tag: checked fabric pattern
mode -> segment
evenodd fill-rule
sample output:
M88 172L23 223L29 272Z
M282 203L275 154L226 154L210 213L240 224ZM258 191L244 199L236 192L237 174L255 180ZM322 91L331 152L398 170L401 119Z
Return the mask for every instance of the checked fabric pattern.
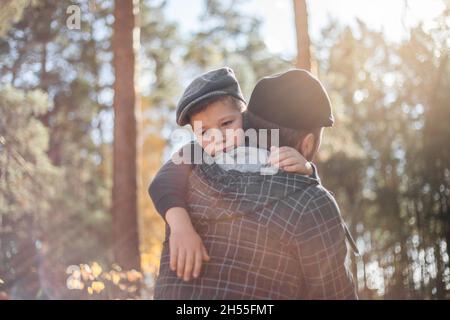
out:
M357 299L352 276L345 263L347 248L345 241L345 226L334 198L321 185L318 176L310 177L280 171L277 175L264 175L223 170L216 163L194 166L189 182L188 204L192 221L211 257L210 261L204 264L199 278L186 282L178 278L169 266L169 247L168 238L170 230L166 226L166 240L163 245L159 275L155 287L155 299Z

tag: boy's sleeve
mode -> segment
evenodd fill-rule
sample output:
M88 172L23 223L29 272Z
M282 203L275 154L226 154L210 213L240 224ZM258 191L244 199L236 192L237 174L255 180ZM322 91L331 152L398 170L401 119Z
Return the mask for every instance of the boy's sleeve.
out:
M175 207L182 207L187 209L186 199L187 183L191 168L191 165L187 164L175 164L171 159L164 164L150 184L148 191L156 209L161 216L165 219L165 215L168 209Z
M152 181L148 189L149 194L158 213L165 219L165 216L168 209L175 207L181 207L187 209L186 197L188 185L188 181L192 168L192 162L187 161L183 163L175 163L171 160L168 160L158 172ZM184 146L178 151L179 155L184 156L183 153L190 148L198 148L193 141L191 143Z

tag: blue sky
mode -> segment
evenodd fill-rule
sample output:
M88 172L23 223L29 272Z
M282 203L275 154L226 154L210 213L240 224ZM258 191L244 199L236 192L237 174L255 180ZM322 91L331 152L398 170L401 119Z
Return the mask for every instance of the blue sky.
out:
M397 41L405 37L407 27L414 26L421 20L429 24L432 20L442 9L442 0L407 0L408 7L407 14L404 16L405 0L309 0L307 3L309 12L310 34L313 41L320 41L320 31L327 23L330 17L336 18L340 23L351 25L355 23L355 19L359 18L373 28L384 31L390 40ZM242 9L262 18L264 22L262 33L270 50L288 56L293 56L295 51L294 20L292 10L292 0L248 0ZM203 10L204 0L169 0L167 12L169 18L175 21L180 25L182 32L188 33L199 28L200 24L198 17Z

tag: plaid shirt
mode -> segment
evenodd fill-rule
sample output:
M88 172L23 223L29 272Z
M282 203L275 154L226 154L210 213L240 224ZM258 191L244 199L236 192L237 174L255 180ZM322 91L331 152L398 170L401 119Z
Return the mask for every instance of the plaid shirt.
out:
M192 221L211 257L210 261L203 265L200 277L186 282L178 278L169 266L169 230L166 225L166 239L163 244L160 269L155 288L155 299L353 299L357 298L352 276L345 263L347 249L345 241L346 228L334 199L327 190L323 188L317 175L310 177L280 171L277 175L264 175L223 170L216 163L210 165L204 164L195 166L189 179L188 205Z

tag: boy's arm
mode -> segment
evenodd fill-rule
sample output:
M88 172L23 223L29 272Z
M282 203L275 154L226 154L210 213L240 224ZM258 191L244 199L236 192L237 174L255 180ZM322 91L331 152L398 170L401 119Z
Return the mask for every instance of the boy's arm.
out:
M310 175L314 173L311 163L305 159L303 155L295 149L290 147L285 146L279 147L272 146L270 152L268 163L287 172L297 173L305 175Z
M178 160L175 163L172 159L166 162L156 175L149 187L148 191L158 213L165 219L167 211L169 208L179 207L187 209L186 197L188 186L188 180L193 166L195 153L201 153L203 151L197 142L192 142L185 145L175 154Z
M175 164L172 160L168 160L158 172L150 185L148 191L151 198L158 213L166 220L166 214L168 209L178 207L185 208L187 211L186 194L188 183L188 179L192 168L190 164Z
M182 278L186 281L190 280L192 275L195 278L199 276L203 261L208 261L209 257L201 239L193 227L187 208L186 197L189 176L192 168L193 159L186 151L197 147L192 143L185 146L176 153L187 161L174 163L171 159L160 169L150 185L148 191L157 211L165 220L170 228L169 244L170 250L170 268L177 273L178 277Z
M178 277L182 278L186 281L190 280L191 276L195 278L199 277L202 265L204 261L209 261L210 258L201 238L195 230L188 213L184 208L178 207L172 207L174 208L169 208L166 214L166 220L170 228L169 246L170 250L170 266L171 270L177 273Z

